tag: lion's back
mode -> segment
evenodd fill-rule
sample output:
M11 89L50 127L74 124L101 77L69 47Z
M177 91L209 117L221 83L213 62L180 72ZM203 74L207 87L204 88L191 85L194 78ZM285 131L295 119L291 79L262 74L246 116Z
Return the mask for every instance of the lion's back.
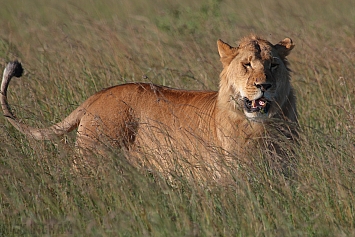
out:
M209 130L213 130L214 122L214 110L216 102L217 92L211 91L194 91L174 89L167 87L144 83L129 83L108 88L101 91L91 97L83 104L83 108L87 111L84 119L82 119L82 125L91 132L90 136L100 137L100 134L104 134L110 139L129 146L129 141L136 146L137 144L146 147L157 147L155 144L162 141L166 141L166 137L172 139L167 143L178 142L186 143L189 136L199 136L204 139Z

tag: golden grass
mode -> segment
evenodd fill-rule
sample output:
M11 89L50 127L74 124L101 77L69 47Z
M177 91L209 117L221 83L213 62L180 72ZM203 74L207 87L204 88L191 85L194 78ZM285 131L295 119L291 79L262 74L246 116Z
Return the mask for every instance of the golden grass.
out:
M68 135L69 145L64 145L59 142L40 142L28 140L12 128L4 118L0 118L0 236L70 235L75 236L334 236L354 236L355 170L354 87L355 45L354 41L355 15L353 1L281 1L232 1L228 0L190 1L54 1L34 0L30 1L4 1L0 9L0 62L3 67L7 61L19 58L28 72L22 79L13 81L9 89L9 101L18 116L33 125L44 126L57 122L67 115L90 95L105 87L131 81L146 81L180 88L199 89L217 89L219 73L221 69L216 46L217 38L231 43L250 33L256 33L275 43L286 37L291 37L297 46L289 57L291 63L293 83L297 91L299 115L303 140L296 151L297 169L292 177L287 177L271 168L268 155L256 154L250 167L240 167L235 186L201 186L180 178L175 186L168 185L164 179L132 168L126 164L121 153L106 158L95 175L83 177L70 170L74 149L74 134Z

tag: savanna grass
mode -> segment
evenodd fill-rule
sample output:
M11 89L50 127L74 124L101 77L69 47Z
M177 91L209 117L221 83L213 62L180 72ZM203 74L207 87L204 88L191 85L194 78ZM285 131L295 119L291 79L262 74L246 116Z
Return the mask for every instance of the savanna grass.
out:
M231 44L249 33L256 33L275 43L286 37L291 37L296 46L289 58L291 64L293 83L297 93L301 135L299 144L292 155L292 172L288 176L274 168L272 155L256 151L249 165L240 167L235 175L234 186L202 185L177 176L174 186L158 175L129 167L120 151L115 151L112 156L100 158L97 168L88 175L82 175L72 171L75 135L71 134L61 140L49 142L30 141L14 129L4 118L0 118L0 236L56 236L61 235L86 236L351 236L355 234L354 204L355 200L354 130L355 46L354 42L355 14L353 2L349 0L339 1L317 1L231 1L227 0L191 1L69 1L34 0L30 1L3 1L0 10L0 63L4 67L7 61L17 58L23 62L27 73L23 78L12 82L9 89L9 101L16 115L32 125L46 126L62 119L93 93L105 87L132 81L145 81L179 88L198 89L218 89L218 73L221 69L216 47L218 37Z

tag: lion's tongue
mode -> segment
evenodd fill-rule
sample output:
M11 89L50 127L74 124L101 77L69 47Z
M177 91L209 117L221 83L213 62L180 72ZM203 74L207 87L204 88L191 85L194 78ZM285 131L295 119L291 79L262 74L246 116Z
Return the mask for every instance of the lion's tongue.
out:
M266 105L265 101L261 99L256 99L258 100L252 100L252 108L263 107L267 106Z

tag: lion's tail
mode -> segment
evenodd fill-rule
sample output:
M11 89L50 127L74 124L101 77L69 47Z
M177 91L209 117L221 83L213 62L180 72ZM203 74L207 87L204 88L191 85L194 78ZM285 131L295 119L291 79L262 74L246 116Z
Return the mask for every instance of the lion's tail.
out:
M41 129L32 127L25 124L19 121L16 117L11 111L7 101L7 89L12 77L21 77L23 73L23 69L21 63L17 61L15 61L7 64L6 68L4 69L2 81L1 85L0 98L1 105L4 115L11 124L17 129L24 134L38 140L50 140L67 133L71 131L77 127L83 114L79 108L71 113L69 116L62 121L50 127Z

